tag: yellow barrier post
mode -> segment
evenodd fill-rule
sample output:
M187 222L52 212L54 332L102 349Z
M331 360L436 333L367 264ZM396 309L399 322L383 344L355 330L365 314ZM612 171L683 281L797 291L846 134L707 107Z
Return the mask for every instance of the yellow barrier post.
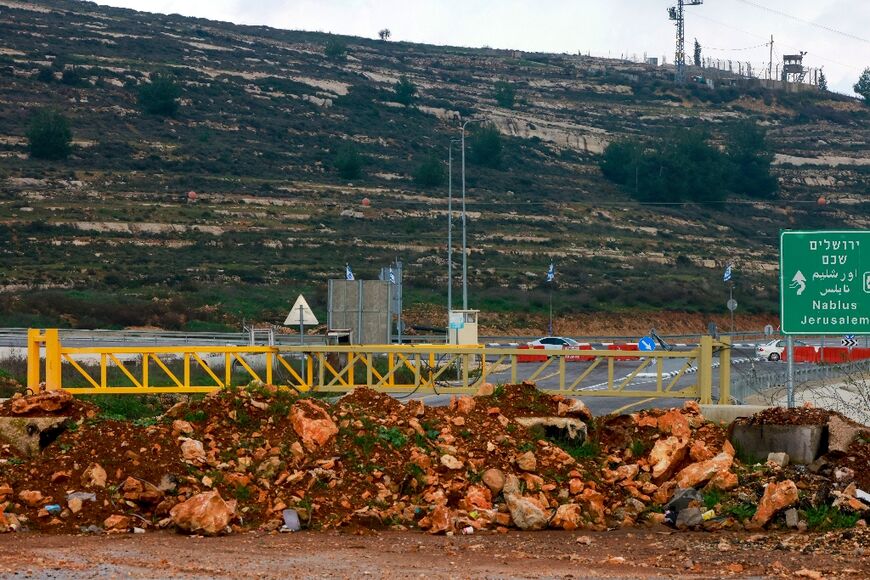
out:
M724 337L720 339L721 349L719 353L720 368L719 389L719 397L718 404L724 405L731 403L730 390L731 364L731 353L732 337Z
M45 386L46 390L56 390L62 388L61 367L61 348L58 329L46 329L45 333L46 367L46 375Z
M702 336L700 342L698 364L698 385L700 393L700 404L712 404L712 354L713 340L711 336Z
M27 388L32 392L36 393L39 389L39 384L41 380L41 358L40 353L41 337L39 329L28 329L28 355L27 378Z

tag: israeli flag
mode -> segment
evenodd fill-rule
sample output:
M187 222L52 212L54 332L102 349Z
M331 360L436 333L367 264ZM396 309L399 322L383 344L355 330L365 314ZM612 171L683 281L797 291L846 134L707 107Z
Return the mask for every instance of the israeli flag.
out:
M732 266L730 263L726 268L724 272L723 279L724 282L727 282L731 280L732 276Z
M555 270L554 263L551 262L547 271L546 276L546 281L549 282L553 282L555 278Z
M353 281L355 278L350 266L346 263L346 280Z
M390 268L389 271L389 282L392 284L396 284L396 279L395 274L392 268Z

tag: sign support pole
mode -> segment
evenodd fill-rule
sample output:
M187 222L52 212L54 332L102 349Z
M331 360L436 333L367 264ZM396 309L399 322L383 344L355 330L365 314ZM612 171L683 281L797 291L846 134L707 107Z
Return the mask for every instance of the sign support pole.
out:
M795 408L794 391L794 358L793 337L790 333L786 338L787 366L787 404L788 408Z

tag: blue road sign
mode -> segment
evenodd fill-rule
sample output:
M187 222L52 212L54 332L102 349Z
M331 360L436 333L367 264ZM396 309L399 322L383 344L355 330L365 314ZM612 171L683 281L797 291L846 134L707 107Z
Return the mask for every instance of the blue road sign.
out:
M649 336L645 336L638 341L638 350L648 352L654 351L656 348L656 344L653 338Z

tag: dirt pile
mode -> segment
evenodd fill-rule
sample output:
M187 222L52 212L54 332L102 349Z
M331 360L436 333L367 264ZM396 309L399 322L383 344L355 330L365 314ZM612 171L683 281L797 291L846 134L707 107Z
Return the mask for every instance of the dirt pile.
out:
M841 481L789 467L741 465L722 427L706 422L693 401L681 409L657 410L591 420L583 403L539 392L531 383L495 388L483 396L454 398L448 407L428 407L420 401L403 402L362 387L331 404L262 385L217 392L198 401L176 404L158 419L123 421L102 418L75 400L71 405L81 411L67 430L37 458L16 457L9 447L0 446L0 532L27 529L45 532L124 531L171 527L194 533L208 534L255 529L273 531L281 527L285 510L294 509L304 528L418 528L434 533L472 533L479 530L538 529L603 529L666 520L666 507L679 487L701 490L685 507L698 510L697 518L677 523L685 527L717 528L784 524L782 510L792 507L830 506L837 494L848 496L858 470ZM587 429L559 428L559 421L533 425L534 416L588 421ZM857 521L860 511L844 500L841 508ZM806 499L798 499L792 488L799 488Z

